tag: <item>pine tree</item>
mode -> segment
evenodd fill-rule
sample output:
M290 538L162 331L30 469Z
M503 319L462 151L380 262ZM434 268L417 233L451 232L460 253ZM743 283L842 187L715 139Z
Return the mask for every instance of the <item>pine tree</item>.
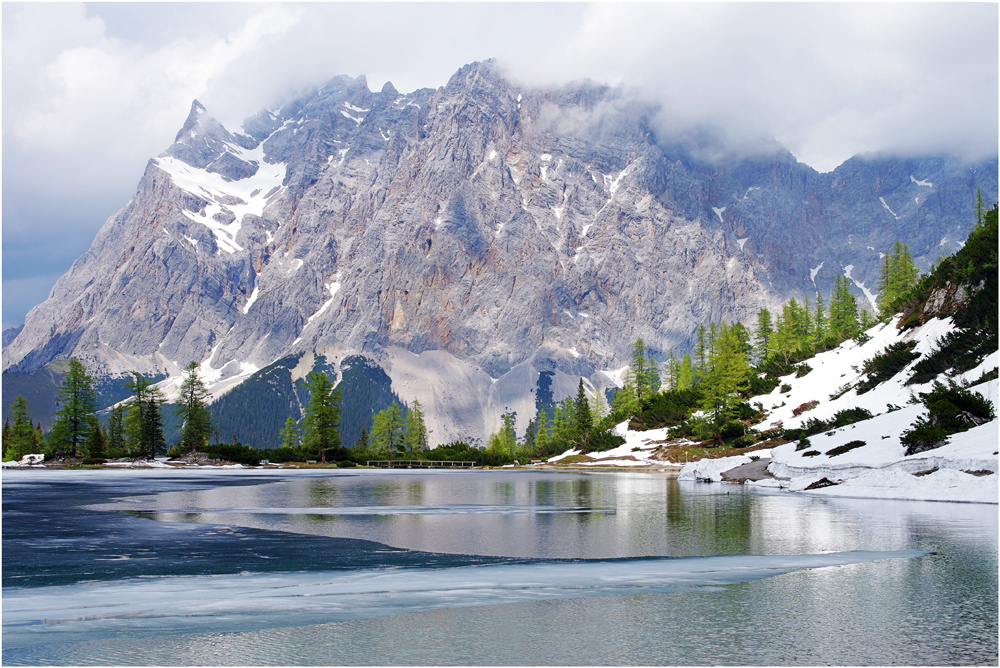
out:
M280 447L284 448L297 449L299 446L299 435L297 421L289 414L280 433L281 443Z
M85 443L90 431L90 418L95 414L96 396L93 386L93 381L87 373L83 364L75 357L69 359L69 366L63 382L58 391L58 400L60 405L50 436L50 440L54 449L69 448L72 457L76 457Z
M90 419L90 430L86 441L87 455L90 458L103 458L105 455L105 436L98 418L93 414Z
M880 318L885 319L891 317L906 300L914 288L918 285L920 275L907 246L897 241L890 252L885 255L880 270L880 275L878 283L879 296L877 301Z
M4 437L3 443L4 453L4 460L19 460L25 455L39 453L37 438L35 429L28 411L27 402L24 396L19 394L15 397L9 409L14 420Z
M592 419L595 424L599 422L609 414L610 410L603 392L599 390L595 390L594 394L590 399L590 407Z
M307 375L306 384L310 397L304 416L303 424L302 447L308 454L317 456L325 464L327 450L339 448L341 443L339 431L340 423L340 391L334 389L331 380L323 373L313 371Z
M381 453L392 454L404 447L403 439L405 431L405 422L402 410L397 402L393 401L389 407L373 415L372 427L370 435L374 450Z
M984 202L980 188L977 187L977 191L975 203L976 213L976 229L985 226L986 212Z
M678 376L677 389L684 390L693 387L695 380L695 375L691 358L689 354L685 353L682 359Z
M824 301L821 293L817 291L814 316L814 329L813 327L815 345L820 348L824 343L827 337L827 319Z
M353 449L359 453L367 453L369 449L369 442L367 430L363 427Z
M680 371L680 363L671 348L668 352L665 369L666 369L666 385L668 390L676 390L678 383Z
M651 354L647 360L644 378L646 389L646 393L644 397L652 396L660 391L662 382L658 363Z
M757 362L762 363L766 361L771 351L771 340L774 334L774 330L771 313L765 307L758 312L757 323L755 334L755 351Z
M833 338L838 342L854 337L858 332L858 311L854 296L850 293L849 282L845 275L836 274L834 280L834 288L830 302L829 327Z
M586 439L590 432L593 426L593 421L589 403L583 384L581 376L578 386L578 391L575 402L576 424L576 435L577 439Z
M539 411L536 421L535 443L539 451L544 451L550 441L550 438L548 432L548 417L545 410L543 409Z
M718 443L722 444L722 429L733 416L734 410L739 402L739 393L746 389L750 368L741 349L738 338L730 327L723 325L718 334L709 372L702 380L700 385L703 395L700 408L706 413L711 430Z
M163 434L162 418L160 410L164 400L159 389L153 386L153 383L138 372L132 371L133 379L127 382L126 386L133 395L127 402L127 410L124 421L127 447L131 452L144 453L151 458L167 449Z
M106 445L107 454L110 456L119 456L125 453L126 448L125 431L125 406L119 404L112 408L108 417Z
M180 392L180 402L175 410L182 421L182 428L181 445L193 451L207 444L212 432L211 418L207 407L208 391L198 375L198 364L192 360L185 368L185 373Z
M428 449L428 437L421 405L418 399L414 401L406 415L405 422L405 429L404 438L405 448L410 451L423 451Z

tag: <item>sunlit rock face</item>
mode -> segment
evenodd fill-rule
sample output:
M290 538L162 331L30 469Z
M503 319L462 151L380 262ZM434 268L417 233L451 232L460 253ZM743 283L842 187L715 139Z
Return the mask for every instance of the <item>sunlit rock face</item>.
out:
M56 358L77 355L97 374L120 374L132 369L175 376L189 360L199 361L210 383L231 385L283 356L320 348L335 356L359 352L401 370L400 351L429 360L452 359L463 371L436 376L480 378L464 387L479 412L469 427L493 424L488 412L515 406L530 412L538 371L556 372L557 394L574 389L579 375L599 386L611 383L609 372L626 364L636 336L662 359L670 348L686 349L699 322L750 320L760 307L829 289L837 272L851 276L862 300L875 294L880 253L902 240L924 266L963 241L971 224L976 187L989 202L996 198L996 161L968 167L944 158L850 160L832 173L819 174L784 151L710 163L692 158L691 143L670 136L655 108L620 89L584 83L548 90L519 86L488 62L462 67L443 88L400 94L390 84L373 93L362 78L341 77L280 109L261 111L235 132L223 127L196 101L174 144L148 164L134 197L103 226L89 251L60 279L47 300L29 313L24 328L3 351L4 371L29 372ZM497 382L513 372L524 388L513 388ZM435 413L452 415L443 399Z

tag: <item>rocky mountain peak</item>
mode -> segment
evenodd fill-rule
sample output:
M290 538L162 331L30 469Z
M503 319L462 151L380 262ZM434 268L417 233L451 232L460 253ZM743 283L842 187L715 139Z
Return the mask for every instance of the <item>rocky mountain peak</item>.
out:
M527 417L534 413L533 389L540 373L551 374L555 394L574 392L580 375L597 388L615 382L637 336L659 357L686 350L699 322L751 319L758 308L830 288L835 274L847 274L865 300L876 284L880 252L899 239L926 265L968 232L975 189L996 197L996 165L973 172L953 161L881 160L873 168L859 164L821 175L783 153L720 164L697 160L680 145L666 147L651 129L655 109L619 89L585 82L548 90L509 83L491 60L460 68L444 88L400 94L390 83L372 93L364 77L339 77L281 107L250 116L239 133L226 130L196 101L174 144L151 162L132 201L105 224L89 252L59 281L47 301L29 313L24 328L4 351L4 370L29 372L60 356L78 355L111 375L132 369L174 377L191 359L199 362L208 383L219 393L282 358L322 351L328 360L361 353L383 365L400 397L420 400L442 435L484 429L506 408Z

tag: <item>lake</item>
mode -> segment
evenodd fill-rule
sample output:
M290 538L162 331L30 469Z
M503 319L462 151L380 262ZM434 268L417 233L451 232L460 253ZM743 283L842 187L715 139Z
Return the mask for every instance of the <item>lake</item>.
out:
M669 474L528 471L114 470L3 470L3 663L7 665L920 665L998 665L998 514L996 505L819 498L780 492L746 491L741 486L679 482Z

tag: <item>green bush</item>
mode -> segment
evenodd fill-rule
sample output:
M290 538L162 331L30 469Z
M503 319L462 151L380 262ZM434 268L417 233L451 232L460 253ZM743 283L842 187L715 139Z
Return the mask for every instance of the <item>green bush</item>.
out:
M812 367L805 363L800 363L796 368L796 372L795 377L800 378L806 375L812 371Z
M901 371L912 361L920 356L918 353L911 352L916 345L915 341L904 342L900 341L888 346L885 350L865 362L863 366L863 371L868 377L856 386L858 396L863 394L880 384L890 379Z
M838 428L844 426L873 418L872 413L867 409L859 407L854 407L838 411L829 423L828 429Z
M943 444L948 435L964 431L995 418L996 416L992 403L979 394L960 387L953 382L946 386L939 382L935 382L931 391L920 395L922 402L929 412L926 416L922 416L906 431L901 435L900 441L906 448L905 454L910 455L936 448Z
M811 443L808 438L801 438L796 445L795 451L801 451L811 446Z
M859 440L854 440L840 446L833 448L826 453L827 456L832 457L848 452L852 450L866 445L866 442Z

